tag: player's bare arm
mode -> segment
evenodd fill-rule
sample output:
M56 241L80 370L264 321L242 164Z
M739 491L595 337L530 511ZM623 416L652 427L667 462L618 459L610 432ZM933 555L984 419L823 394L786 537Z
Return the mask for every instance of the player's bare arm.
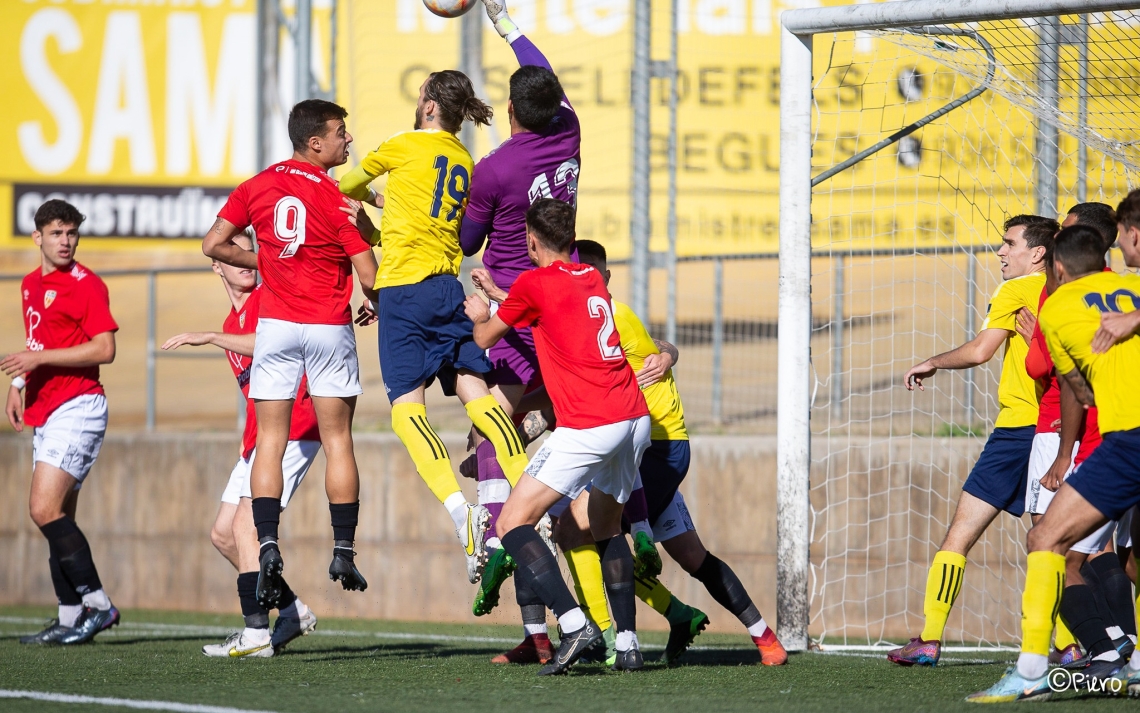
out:
M932 377L939 369L964 369L978 366L990 360L1009 336L1010 332L1004 329L984 329L975 338L953 350L935 356L911 368L904 377L904 386L912 392L916 386L919 390L924 390L923 380Z
M660 381L675 364L678 351L674 346L665 341L654 340L655 344L661 349L661 353L648 355L643 362L643 367L635 374L639 387L643 389Z
M234 241L234 237L242 233L235 225L224 219L219 217L203 240L203 253L212 259L244 269L258 269L257 254L238 245Z
M1058 383L1061 399L1060 445L1056 459L1040 481L1042 487L1055 492L1060 488L1072 462L1073 449L1076 445L1078 435L1085 418L1085 408L1077 398L1073 389L1065 379L1059 379Z
M501 303L507 298L508 293L497 286L491 276L488 270L481 268L472 270L471 277L473 285L484 292L490 301Z
M654 343L661 352L670 356L672 360L672 366L675 366L679 361L679 351L676 346L666 341L657 339L653 339Z
M381 233L372 221L368 213L364 210L361 202L346 196L342 199L345 205L339 206L339 210L347 214L349 220L357 229L364 240L375 247L381 244ZM384 202L381 198L380 202L381 208Z
M8 391L6 403L5 413L12 428L17 432L23 432L23 399L22 391L13 384Z
M1086 407L1093 407L1096 405L1093 391L1084 376L1076 368L1070 372L1063 375L1063 380L1070 386L1078 401Z
M113 362L116 354L115 336L113 332L104 332L94 336L89 342L71 347L38 351L22 351L6 355L0 362L0 370L10 377L22 376L42 366L73 367L78 368L96 366Z
M1101 314L1101 324L1092 341L1092 351L1098 354L1107 352L1114 345L1122 342L1140 332L1140 309L1129 313L1113 312L1106 312Z
M256 339L255 334L229 334L222 332L191 332L176 335L167 340L160 348L165 351L173 350L183 346L196 346L213 345L225 350L252 358Z
M1030 310L1022 309L1017 311L1016 320L1016 332L1025 340L1027 344L1031 343L1037 320Z
M465 302L465 311L467 315L474 323L474 340L479 348L486 349L498 342L511 328L497 315L491 316L488 304L477 295L472 294L468 296Z

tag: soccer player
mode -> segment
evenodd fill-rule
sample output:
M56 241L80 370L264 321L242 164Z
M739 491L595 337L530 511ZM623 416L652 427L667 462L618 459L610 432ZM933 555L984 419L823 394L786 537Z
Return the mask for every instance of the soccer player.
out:
M912 367L902 379L907 390L919 388L940 369L967 369L986 363L1004 345L1002 369L998 390L999 411L995 427L964 485L953 520L928 573L924 605L925 625L920 635L901 648L888 651L887 660L904 665L935 665L940 655L941 640L948 616L962 585L968 551L1002 510L1018 518L1024 512L1028 465L1038 416L1038 399L1035 382L1025 371L1028 342L1015 332L1017 315L1024 309L1035 315L1045 278L1044 261L1048 244L1059 227L1054 219L1022 214L1005 221L1002 245L998 252L1003 280L991 297L981 331L969 342Z
M548 60L515 24L502 3L484 0L487 14L499 34L508 42L520 66L509 78L508 113L511 137L475 165L470 196L459 238L464 255L474 255L486 245L481 261L495 284L507 292L520 274L534 268L527 254L526 211L538 198L554 198L575 206L581 162L581 129L579 120ZM531 329L513 329L488 351L493 368L486 378L504 411L512 416L528 387L541 383ZM476 445L480 500L491 513L488 565L472 610L487 612L486 603L497 601L497 586L506 578L508 561L493 533L498 515L511 489L497 461L495 444L484 440ZM600 575L592 545L565 553L574 571L589 569L595 571L600 586ZM652 544L644 536L635 541L635 552L657 556ZM544 626L544 619L524 622L524 626Z
M352 137L345 128L346 110L333 103L316 99L299 102L290 112L287 129L294 149L292 158L272 166L235 188L203 242L203 253L217 261L245 269L259 269L264 285L250 376L249 398L254 399L258 424L256 452L250 475L252 511L260 545L257 599L265 608L279 607L284 592L278 530L284 487L283 462L288 445L292 412L302 378L307 377L327 462L326 485L334 537L333 556L329 572L346 590L363 590L368 585L355 566L353 546L359 511L359 480L350 427L361 386L350 304L354 268L367 300L375 300L376 259L363 236L376 232L363 211L356 218L356 226L342 210L343 200L329 170L346 162ZM251 224L259 237L260 250L254 254L234 242L234 237ZM358 322L371 323L367 313Z
M161 347L166 350L211 344L224 349L241 391L246 397L246 422L242 442L242 452L225 488L211 534L213 544L238 572L237 591L246 626L223 643L203 646L203 654L212 657L272 657L293 640L314 630L318 619L282 578L282 595L278 606L280 613L271 635L269 631L269 610L257 601L256 588L259 566L259 544L253 520L249 476L255 454L257 423L253 400L248 399L250 373L261 300L265 292L264 286L258 285L256 270L237 268L214 261L211 267L220 277L232 306L220 332L183 333L170 338ZM320 448L320 436L312 400L307 390L307 380L303 378L292 410L289 437L283 461L284 487L280 505L284 509L311 466ZM234 236L234 243L252 252L252 241L247 235Z
M589 505L589 523L598 551L616 632L617 670L635 670L644 666L635 635L635 593L632 554L621 530L621 511L632 490L641 458L649 443L649 412L633 372L622 353L609 293L600 274L592 267L571 262L570 252L574 242L574 208L556 199L538 199L527 212L528 253L538 269L522 273L493 317L480 297L471 294L465 306L475 325L475 342L482 348L488 348L514 327L533 327L540 367L558 419L558 427L544 443L513 490L498 521L497 534L519 568L515 579L532 588L558 618L563 640L551 663L539 671L540 675L564 673L602 635L598 626L584 615L560 575L554 556L535 532L534 524L564 496L575 498L592 482L593 491Z
M971 695L967 700L986 703L1049 697L1050 693L1047 653L1065 577L1065 554L1076 542L1117 517L1140 501L1140 409L1134 396L1140 388L1140 339L1128 332L1102 354L1093 351L1103 312L1134 312L1140 305L1140 277L1106 272L1103 236L1088 226L1077 225L1065 229L1055 238L1054 263L1060 285L1045 304L1039 320L1058 374L1067 381L1083 405L1097 406L1102 443L1059 489L1042 520L1029 531L1027 568L1022 608L1022 646L1018 660L992 688ZM1083 671L1090 680L1102 679L1122 668L1117 651L1110 651ZM1118 673L1116 687L1140 694L1140 654L1133 653L1131 663ZM1125 236L1123 228L1119 242L1127 264L1140 266L1140 241ZM1130 222L1139 217L1118 210L1118 220Z
M448 451L428 421L425 404L425 390L438 377L445 394L458 396L474 426L494 444L497 458L510 483L516 482L526 464L526 452L509 418L488 388L483 376L492 369L490 361L472 339L472 324L463 312L464 291L457 278L462 258L458 232L471 184L473 160L456 135L465 120L487 125L493 110L475 96L469 79L460 72L449 70L431 73L420 87L413 131L399 133L385 141L342 179L340 189L349 197L374 203L378 198L368 184L381 174L388 173L382 225L382 258L375 286L379 293L379 355L385 390L392 405L392 428L408 451L422 479L448 511L465 552L469 581L478 582L487 558L485 536L491 513L484 507L468 503L457 482Z
M120 622L120 615L102 586L87 539L74 521L80 489L99 454L107 425L107 403L99 377L99 366L115 360L117 325L110 312L108 288L96 274L75 260L84 216L73 205L61 200L48 200L36 210L32 240L41 253L41 265L23 279L21 289L27 349L0 358L0 369L13 380L6 400L6 415L13 428L21 433L26 425L33 427L33 466L29 515L48 541L50 575L58 601L58 617L39 633L19 639L24 644L82 644Z

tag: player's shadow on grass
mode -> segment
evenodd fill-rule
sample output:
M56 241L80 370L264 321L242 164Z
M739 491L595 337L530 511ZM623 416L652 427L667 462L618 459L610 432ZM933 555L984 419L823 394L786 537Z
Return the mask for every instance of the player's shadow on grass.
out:
M209 636L198 634L176 635L165 635L161 637L149 636L134 636L118 634L112 637L98 637L98 644L116 646L161 642L192 642L217 643L218 636Z
M760 665L760 659L758 653L754 650L734 648L730 649L703 648L696 650L689 650L681 657L678 666L721 666ZM658 664L658 655L654 654L651 659L647 658L647 663Z
M303 656L306 661L328 661L385 658L406 658L443 659L470 656L492 656L500 651L496 648L486 647L482 648L456 647L428 642L418 643L384 643L378 642L370 645L354 646L309 646L287 649L281 652L279 656Z

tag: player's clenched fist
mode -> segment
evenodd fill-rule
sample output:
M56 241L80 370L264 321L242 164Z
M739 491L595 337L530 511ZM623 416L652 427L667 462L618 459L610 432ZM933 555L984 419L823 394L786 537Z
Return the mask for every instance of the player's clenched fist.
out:
M913 391L916 387L920 390L925 390L922 384L923 380L931 377L937 372L937 368L930 364L930 360L927 360L909 370L904 377L904 384L907 390Z
M483 268L477 268L472 270L471 277L473 285L484 292L491 301L502 303L507 297L508 293L500 288L496 284L491 276L489 271Z
M465 304L465 312L469 319L477 324L490 320L490 312L488 304L481 299L478 295L473 294L466 297Z

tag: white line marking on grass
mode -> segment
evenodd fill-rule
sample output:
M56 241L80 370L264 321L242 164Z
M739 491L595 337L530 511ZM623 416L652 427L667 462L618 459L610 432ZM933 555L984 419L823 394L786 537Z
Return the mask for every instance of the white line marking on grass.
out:
M333 630L317 629L310 636L368 638L413 641L427 641L459 643L515 644L518 639L501 637L450 635L410 632ZM235 631L234 627L203 625L156 623L145 622L126 622L113 629L102 633L101 636L136 636L157 637L175 635L227 636ZM709 651L738 649L747 650L753 647L744 645L725 644L721 645L701 645L688 647L690 651ZM17 624L43 624L43 619L0 616L0 623ZM649 651L664 650L664 645L642 644L641 649Z
M9 699L28 699L48 702L78 704L92 704L149 710L172 711L180 713L273 713L275 712L219 706L195 704L187 704L174 702L85 696L45 692L0 689L0 698Z

